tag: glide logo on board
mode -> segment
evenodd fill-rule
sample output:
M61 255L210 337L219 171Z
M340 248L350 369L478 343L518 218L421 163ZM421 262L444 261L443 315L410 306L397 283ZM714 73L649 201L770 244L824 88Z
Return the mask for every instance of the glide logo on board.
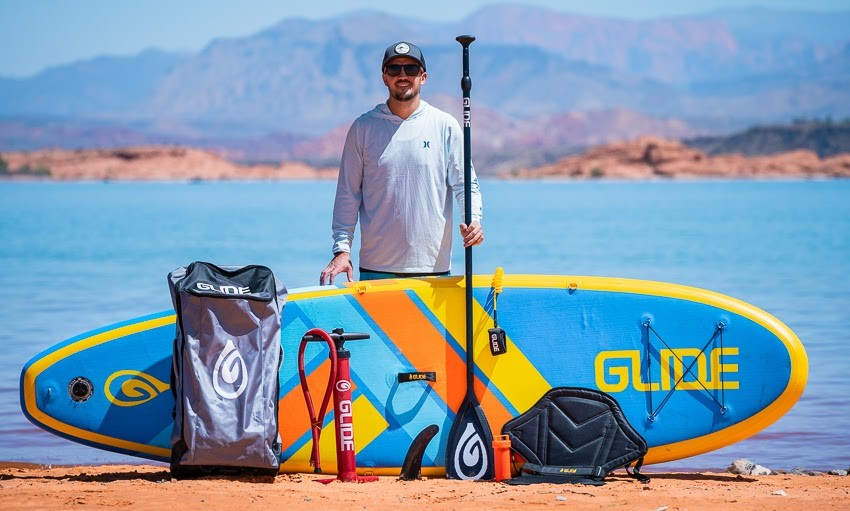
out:
M594 363L596 385L599 390L610 393L622 392L631 386L635 390L643 392L674 389L687 391L692 390L738 390L741 384L735 377L739 370L736 358L739 354L739 347L718 347L707 352L696 348L659 349L659 363L652 365L652 381L643 381L642 363L640 350L616 350L599 352Z
M111 374L106 380L104 387L104 393L108 401L114 405L122 407L128 407L137 406L148 402L170 389L170 385L144 372L133 370L120 370Z
M228 399L236 399L246 390L248 380L246 364L241 354L236 347L230 338L216 360L212 379L213 387L216 393L223 398Z

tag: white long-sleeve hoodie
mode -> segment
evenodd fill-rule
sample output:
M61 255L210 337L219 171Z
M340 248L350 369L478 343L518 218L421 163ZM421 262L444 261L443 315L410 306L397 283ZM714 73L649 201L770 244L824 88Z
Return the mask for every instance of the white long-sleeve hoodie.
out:
M356 119L348 132L343 152L333 213L333 253L350 252L359 215L361 236L360 267L371 270L398 273L434 273L450 271L453 222L452 193L457 201L460 212L464 210L463 136L459 123L448 114L422 101L415 112L406 119L395 116L384 102ZM476 175L472 168L472 220L482 219L482 201Z

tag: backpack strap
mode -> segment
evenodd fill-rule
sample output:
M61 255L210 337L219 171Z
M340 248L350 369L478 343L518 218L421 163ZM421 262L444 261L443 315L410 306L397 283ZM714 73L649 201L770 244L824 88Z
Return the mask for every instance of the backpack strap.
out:
M632 472L628 471L631 466L631 463L629 463L624 466L626 473L640 482L645 484L650 482L650 478L644 474L640 474L640 469L644 461L644 457L642 456L637 460L636 460L634 468Z
M562 466L542 465L531 463L527 463L521 468L522 472L537 475L572 477L579 477L602 478L606 475L599 466Z
M509 485L525 485L538 483L559 484L578 484L600 486L605 484L604 479L605 474L601 467L556 466L527 463L522 467L519 477L514 477L505 481Z

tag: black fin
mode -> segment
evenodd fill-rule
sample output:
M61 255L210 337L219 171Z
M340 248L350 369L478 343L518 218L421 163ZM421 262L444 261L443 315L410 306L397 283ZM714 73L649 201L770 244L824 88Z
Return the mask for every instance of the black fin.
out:
M439 425L433 424L423 429L416 437L413 441L406 455L399 478L401 480L415 480L421 478L421 466L424 452L431 439L436 435L439 430Z

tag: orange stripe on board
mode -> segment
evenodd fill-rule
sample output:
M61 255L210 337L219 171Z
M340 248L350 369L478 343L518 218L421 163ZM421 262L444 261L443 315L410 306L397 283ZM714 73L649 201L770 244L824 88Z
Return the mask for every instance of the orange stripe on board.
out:
M443 331L438 330L404 291L391 291L393 292L365 293L354 295L357 301L412 365L414 371L436 371L438 380L430 384L435 392L456 412L459 408L464 397L465 362L449 345L445 338Z
M475 393L478 398L488 423L494 436L499 435L502 427L507 421L513 418L513 416L493 392L489 392L481 380L476 377L474 383Z

